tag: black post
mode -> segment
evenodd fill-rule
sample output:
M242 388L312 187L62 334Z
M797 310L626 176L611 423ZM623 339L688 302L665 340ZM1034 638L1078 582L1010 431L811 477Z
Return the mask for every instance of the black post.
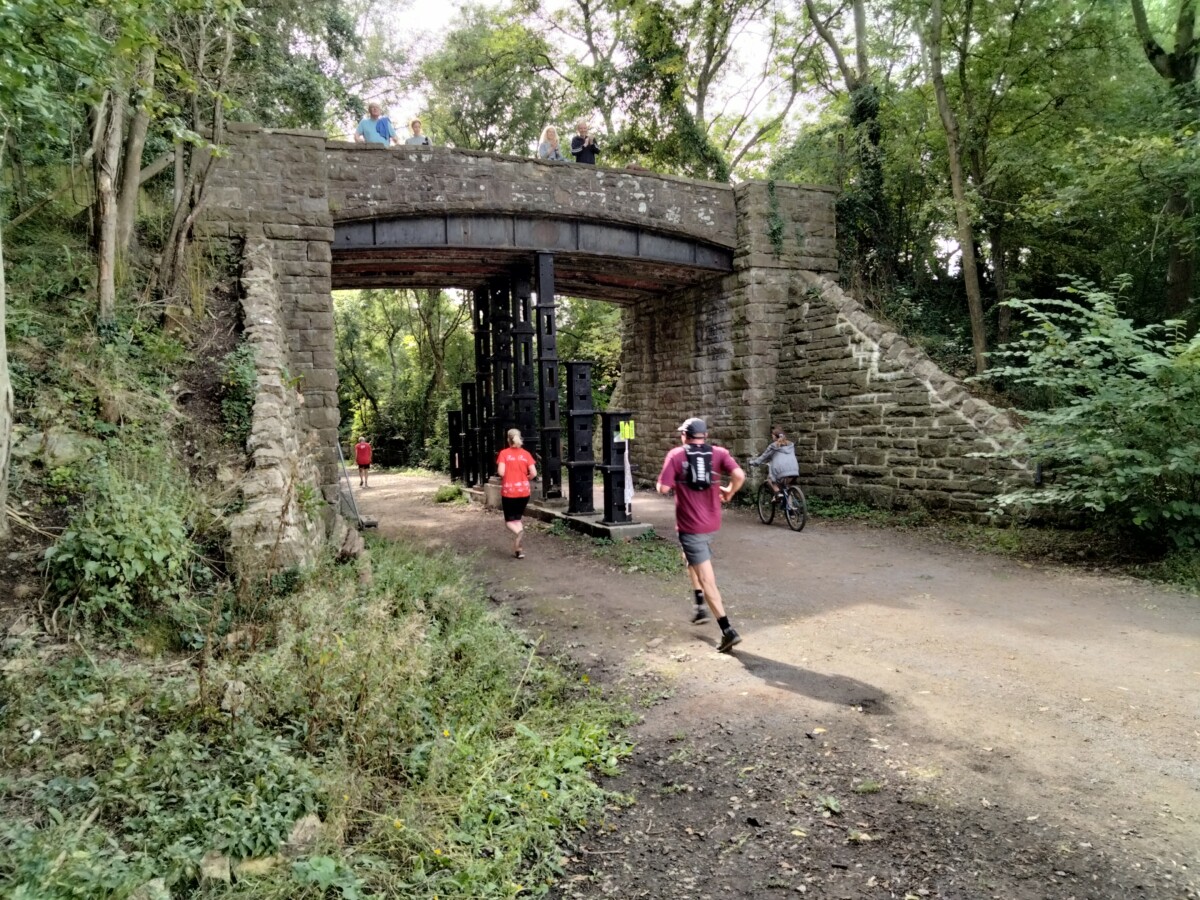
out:
M516 426L522 433L527 451L538 460L541 468L540 451L540 435L537 429L538 411L537 377L534 355L534 323L532 317L532 286L528 268L524 267L513 276L512 307L512 332L514 363L514 399Z
M480 469L479 458L479 430L478 425L477 386L474 381L462 382L460 386L463 417L464 449L464 462L463 479L466 486L473 487L479 484L478 474Z
M447 412L449 455L449 472L451 482L463 479L464 469L464 463L463 450L464 444L463 425L464 413L460 410L451 410Z
M595 463L593 444L593 426L594 414L591 385L592 362L571 361L566 363L568 386L568 451L566 464L568 468L569 500L568 512L572 514L594 513L593 482Z
M561 426L559 416L559 381L556 337L554 276L553 253L538 252L535 258L535 275L537 291L536 324L541 425L540 444L542 468L542 499L562 498Z
M601 414L602 423L603 483L603 524L612 525L632 523L632 517L627 509L624 497L626 485L625 462L629 443L620 436L621 423L632 421L632 413L624 411L606 411Z
M495 425L492 401L491 368L491 322L488 288L475 288L473 296L476 376L476 398L478 438L476 460L476 483L481 484L487 481L491 473L491 457L500 450L493 446Z
M497 452L506 445L506 433L508 429L516 426L514 399L514 369L511 307L509 278L503 277L489 283L490 306L493 342L492 379L495 401L495 427L493 438Z

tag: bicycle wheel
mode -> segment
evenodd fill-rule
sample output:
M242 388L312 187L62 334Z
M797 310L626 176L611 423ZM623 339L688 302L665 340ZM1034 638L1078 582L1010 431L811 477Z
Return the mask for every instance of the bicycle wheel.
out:
M757 509L760 520L765 524L771 524L775 514L775 506L773 493L768 484L763 483L758 490L757 501Z
M794 531L798 532L804 529L807 519L807 508L805 496L798 486L793 485L787 488L788 498L785 513L789 527Z

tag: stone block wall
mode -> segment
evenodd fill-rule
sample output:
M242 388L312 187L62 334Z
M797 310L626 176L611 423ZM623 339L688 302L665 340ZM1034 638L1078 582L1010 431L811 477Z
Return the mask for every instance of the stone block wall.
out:
M626 309L623 321L623 375L613 405L634 411L639 425L633 455L640 481L653 482L665 452L679 443L674 429L685 418L695 414L707 419L714 442L727 446L742 463L765 447L772 422L782 424L796 440L803 485L814 494L864 500L878 506L943 508L979 517L988 514L991 498L1007 485L1030 476L1019 464L981 457L1013 444L1019 434L1006 414L977 398L920 352L875 320L822 273L836 271L833 193L749 183L738 187L738 245L733 276Z
M238 483L245 506L230 522L234 563L240 577L251 580L293 567L305 568L313 564L326 545L344 548L358 537L320 494L319 433L308 426L307 397L296 388L289 367L291 352L284 308L289 302L281 294L277 268L291 241L278 246L266 239L246 245L242 278L245 339L255 350L257 390L247 448L252 464Z
M877 321L831 281L811 273L798 273L790 288L779 363L778 394L771 418L792 429L804 484L817 495L849 497L885 507L922 507L983 515L991 508L991 498L1006 486L1031 478L1023 465L986 456L1014 446L1020 433L1008 414L975 396L959 381L941 370L923 353Z
M338 471L337 434L339 419L331 281L333 223L329 208L324 134L299 130L267 130L255 126L231 124L226 139L227 153L215 166L206 189L204 215L197 228L202 235L258 247L270 258L272 275L281 302L279 322L286 337L287 353L282 365L305 398L301 418L314 438L302 445L315 463L319 488L328 501L336 500Z

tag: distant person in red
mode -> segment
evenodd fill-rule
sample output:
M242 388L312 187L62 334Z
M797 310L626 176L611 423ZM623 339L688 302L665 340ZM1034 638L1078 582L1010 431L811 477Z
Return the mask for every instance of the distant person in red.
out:
M523 442L520 430L513 428L506 432L508 446L499 453L497 459L497 472L501 480L501 492L502 508L506 526L513 536L513 556L518 559L525 559L522 546L523 534L523 515L531 494L531 479L536 477L536 468L532 456L523 449Z
M360 487L364 488L368 487L368 481L369 471L372 459L372 446L367 440L365 436L360 436L359 442L355 446L355 455L360 481Z

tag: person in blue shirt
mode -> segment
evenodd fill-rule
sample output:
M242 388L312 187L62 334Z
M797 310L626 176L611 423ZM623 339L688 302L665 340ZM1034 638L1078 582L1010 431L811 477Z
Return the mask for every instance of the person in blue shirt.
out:
M368 105L368 116L362 119L356 129L354 137L355 142L387 145L399 142L389 119L382 115L381 104L371 101Z

